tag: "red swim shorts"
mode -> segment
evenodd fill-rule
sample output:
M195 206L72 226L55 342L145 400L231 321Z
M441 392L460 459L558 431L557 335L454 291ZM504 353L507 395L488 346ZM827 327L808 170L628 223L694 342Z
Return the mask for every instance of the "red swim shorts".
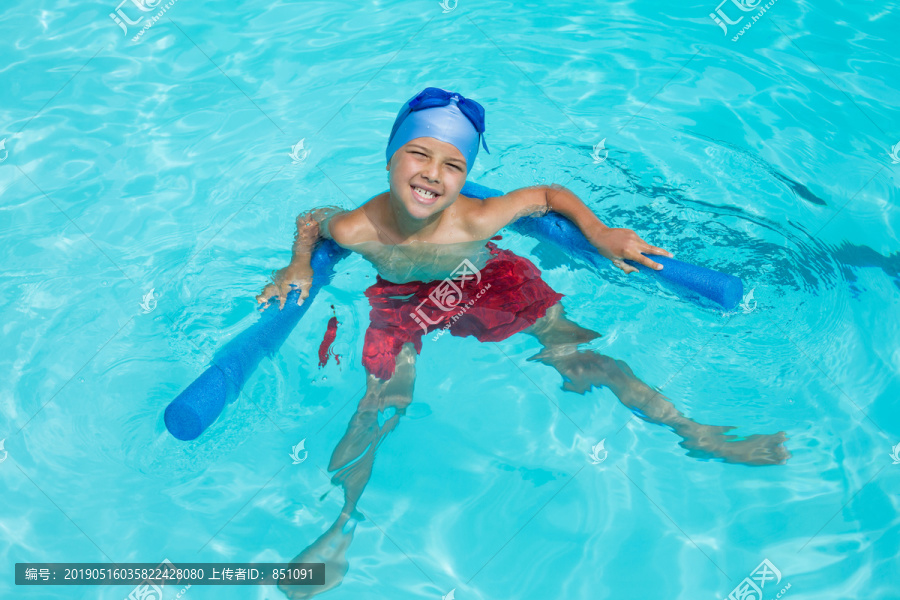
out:
M413 342L416 352L421 352L423 334L445 328L453 335L460 337L473 336L482 341L500 341L527 328L544 315L549 307L558 302L564 295L555 292L542 280L540 270L529 260L497 246L489 241L487 247L492 255L480 272L465 260L454 273L455 278L428 282L414 281L400 284L392 283L380 277L365 291L370 303L370 324L365 335L362 363L368 372L383 380L389 379L394 372L396 358L405 342Z

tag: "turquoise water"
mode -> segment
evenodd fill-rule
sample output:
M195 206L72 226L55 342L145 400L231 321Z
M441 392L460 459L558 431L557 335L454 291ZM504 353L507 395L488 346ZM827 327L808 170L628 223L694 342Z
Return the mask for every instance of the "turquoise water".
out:
M624 362L696 421L739 426L739 434L787 432L792 457L785 466L750 467L688 457L670 430L635 419L607 388L580 395L562 390L559 373L528 359L540 346L524 334L494 345L448 336L424 345L409 413L381 446L364 496L344 582L322 598L588 599L723 599L766 558L782 576L766 585L763 598L787 597L897 599L899 465L890 456L898 442L900 248L900 196L890 148L900 142L896 3L777 2L735 42L730 39L753 15L723 32L710 17L716 3L520 3L416 2L228 4L181 0L135 42L109 16L117 5L35 2L1 10L0 245L3 254L0 449L0 597L124 599L131 587L15 587L12 574L15 562L287 562L325 531L339 513L342 493L328 482L327 462L366 385L359 357L369 309L362 292L376 274L359 256L349 257L274 359L263 362L236 403L198 440L184 444L165 432L163 407L204 369L214 351L257 319L254 299L272 271L287 264L296 214L323 203L353 207L385 188L384 146L399 103L429 84L459 90L486 105L490 154L481 153L469 179L501 189L556 182L573 189L609 226L626 227L681 259L741 276L748 298L743 308L727 314L680 300L646 277L570 264L565 254L509 233L500 244L534 260L574 321L604 334L589 347ZM183 598L285 598L275 587L193 587ZM316 351L333 307L340 321L337 343L345 359L318 369ZM303 439L309 458L294 465L290 450ZM592 465L590 449L603 439L607 459ZM731 3L721 9L733 21L741 12ZM140 12L130 3L120 9L134 21Z

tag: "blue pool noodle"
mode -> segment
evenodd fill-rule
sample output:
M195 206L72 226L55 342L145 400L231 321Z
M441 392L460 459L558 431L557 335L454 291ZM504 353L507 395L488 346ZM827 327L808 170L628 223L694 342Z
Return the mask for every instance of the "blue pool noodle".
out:
M263 357L274 355L307 310L320 289L332 280L337 262L350 253L331 240L323 239L317 245L312 255L313 280L308 297L300 307L295 303L299 292L292 289L282 310L264 310L260 320L238 335L217 352L208 368L167 406L164 416L166 427L178 440L194 440L217 419L226 404L233 402ZM649 255L655 261L663 265L665 269L658 271L629 260L627 262L640 270L662 278L687 295L698 294L714 301L729 310L737 306L743 296L741 280L736 277L658 255ZM540 218L523 217L508 226L514 231L557 244L593 265L600 267L609 266L609 261L601 256L573 223L561 215L552 212ZM467 181L461 192L468 197L485 198L501 196L502 192Z
M701 296L713 301L727 310L733 310L743 298L743 283L738 277L659 255L642 253L664 267L659 271L626 258L625 262L643 272L652 274L661 280L669 288L691 299ZM585 237L574 223L558 213L551 212L540 218L523 217L508 226L513 230L540 240L554 243L596 267L606 267L612 265ZM467 182L462 191L465 196L483 198L502 196L503 192L472 183Z
M336 263L350 252L327 239L318 244L311 258L313 278L308 298L299 307L296 302L300 292L294 289L289 293L283 310L267 310L262 313L260 320L235 337L216 353L210 366L169 404L165 411L164 419L167 429L179 440L193 440L215 421L226 404L235 401L242 388L264 356L272 356L279 348L307 310L320 289L331 281Z

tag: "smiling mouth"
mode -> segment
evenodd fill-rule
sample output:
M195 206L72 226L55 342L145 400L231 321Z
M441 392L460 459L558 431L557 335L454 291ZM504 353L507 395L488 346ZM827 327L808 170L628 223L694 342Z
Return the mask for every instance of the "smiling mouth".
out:
M416 186L410 186L413 195L415 200L422 204L429 205L434 204L441 195L431 195L427 192L421 188L417 188ZM422 193L416 190L422 190Z

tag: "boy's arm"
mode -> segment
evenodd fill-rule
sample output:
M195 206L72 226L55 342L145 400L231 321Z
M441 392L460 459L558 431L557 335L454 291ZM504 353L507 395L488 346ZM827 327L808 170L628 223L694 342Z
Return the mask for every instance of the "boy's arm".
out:
M300 291L297 304L301 305L308 296L312 283L311 259L313 250L320 237L332 239L328 227L330 219L344 210L336 207L325 207L312 210L298 216L296 222L297 229L292 247L292 255L289 265L273 273L273 283L267 285L256 298L258 304L262 304L264 310L270 298L275 297L279 299L279 309L283 308L288 294L295 285Z
M561 214L573 222L598 251L626 273L639 270L626 264L623 259L629 259L657 270L663 267L641 253L656 254L671 257L669 251L647 244L631 229L607 227L574 193L562 186L554 184L550 186L537 186L516 190L500 197L486 199L483 204L481 224L495 232L522 216L541 216L551 210Z
M291 264L308 265L311 259L311 255L314 247L319 238L333 239L328 228L331 218L345 211L337 207L318 208L298 216L296 222L297 229L293 246Z
M611 228L603 224L597 217L576 195L566 188L555 184L547 188L548 205L549 209L564 215L576 224L588 240L597 248L599 253L612 261L614 265L623 270L627 274L639 270L625 263L625 258L657 270L663 269L662 265L643 255L643 253L672 257L671 252L649 244L643 240L632 230L625 228Z

